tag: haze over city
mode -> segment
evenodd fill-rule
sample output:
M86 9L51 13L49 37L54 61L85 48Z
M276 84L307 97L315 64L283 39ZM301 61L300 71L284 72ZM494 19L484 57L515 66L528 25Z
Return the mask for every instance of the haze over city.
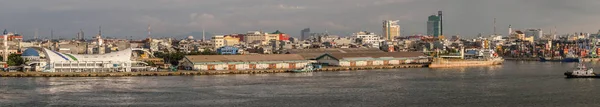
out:
M325 29L331 33L346 36L353 32L365 30L381 34L381 28L382 20L399 20L402 36L417 34L425 34L427 17L434 14L438 11L444 11L445 35L452 35L459 34L463 36L472 37L479 33L492 34L493 30L493 18L497 18L497 33L506 35L508 26L512 24L514 29L539 28L549 31L556 26L559 33L590 32L597 32L600 22L594 21L600 16L599 12L594 12L600 4L599 0L576 0L577 2L562 0L295 0L291 1L283 0L1 0L0 7L0 28L18 32L24 35L24 39L31 39L34 31L38 29L40 37L49 37L52 28L56 37L71 38L81 29L91 35L97 32L98 26L102 26L104 35L108 37L126 38L131 36L135 38L145 38L147 25L152 25L152 32L154 36L162 37L188 34L192 32L201 32L202 26L210 33L219 34L244 33L248 31L262 30L270 32L277 30L287 33L294 37L299 37L301 29L309 27L315 32L325 32Z

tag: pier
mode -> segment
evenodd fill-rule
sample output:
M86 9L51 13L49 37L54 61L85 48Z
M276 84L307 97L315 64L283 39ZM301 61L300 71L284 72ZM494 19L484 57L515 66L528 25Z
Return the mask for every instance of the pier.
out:
M256 74L279 73L292 73L287 71L293 70L291 69L270 69L268 70L238 70L216 71L189 71L185 70L177 71L152 72L0 72L0 77L118 77L141 76L183 76L206 75L218 75L241 74ZM407 64L405 65L400 65L378 66L371 66L349 67L326 67L314 70L314 72L332 72L339 71L362 70L385 69L415 68L427 67L427 64Z

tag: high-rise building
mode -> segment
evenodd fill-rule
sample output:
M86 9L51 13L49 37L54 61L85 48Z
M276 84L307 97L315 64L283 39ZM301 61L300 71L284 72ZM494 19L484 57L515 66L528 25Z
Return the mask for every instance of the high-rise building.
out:
M436 38L440 36L441 28L440 30L441 24L440 17L436 15L432 15L428 17L427 26L427 34L428 36L432 36L436 37Z
M302 30L301 31L301 40L300 38L301 42L303 40L309 39L307 38L309 37L311 33L310 28L306 28Z
M392 41L397 37L400 36L400 27L397 23L400 21L396 20L384 20L383 23L383 34L385 38L385 40Z

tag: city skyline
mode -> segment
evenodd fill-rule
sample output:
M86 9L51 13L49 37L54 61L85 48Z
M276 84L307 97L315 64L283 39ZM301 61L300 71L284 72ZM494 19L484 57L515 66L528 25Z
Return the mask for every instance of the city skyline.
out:
M249 31L261 30L271 32L277 30L287 33L296 38L300 38L300 31L305 28L311 28L312 32L324 32L326 28L330 33L347 35L357 31L370 31L381 35L381 20L399 20L402 36L417 34L426 34L426 27L427 17L439 11L445 11L444 32L447 36L458 34L468 37L473 37L479 33L488 34L493 34L493 18L497 18L497 31L504 36L510 24L516 29L537 28L548 31L557 26L558 33L588 32L593 33L598 32L600 22L593 21L600 14L593 12L595 5L600 5L600 1L588 0L581 0L577 2L537 0L524 1L516 0L505 0L501 1L489 0L470 1L464 0L377 0L370 1L358 0L298 1L282 1L260 0L249 1L237 0L215 1L193 0L175 0L171 1L153 0L134 0L120 1L116 0L94 1L82 1L60 0L47 1L39 0L24 0L20 1L10 1L0 4L0 14L4 14L0 19L0 28L18 32L24 35L27 40L33 38L35 29L38 29L39 38L49 38L51 29L57 38L74 38L81 29L89 34L94 34L98 26L103 26L103 32L107 37L130 38L128 37L141 38L146 37L146 28L149 23L153 28L153 36L165 36L183 35L193 32L201 32L204 25L207 32L215 34L242 33ZM194 35L198 39L202 35Z

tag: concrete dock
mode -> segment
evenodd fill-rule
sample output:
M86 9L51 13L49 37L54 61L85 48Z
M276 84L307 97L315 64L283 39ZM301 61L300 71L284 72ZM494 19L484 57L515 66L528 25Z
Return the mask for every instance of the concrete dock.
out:
M205 75L215 75L238 74L254 74L277 73L286 73L292 69L271 69L269 70L245 70L223 71L190 71L182 70L174 72L0 72L0 77L114 77L137 76L182 76ZM326 67L315 70L315 72L327 72L340 71L359 70L382 69L388 69L411 68L418 68L427 67L427 64L411 64L409 65L400 65L378 66L372 66L350 67Z

